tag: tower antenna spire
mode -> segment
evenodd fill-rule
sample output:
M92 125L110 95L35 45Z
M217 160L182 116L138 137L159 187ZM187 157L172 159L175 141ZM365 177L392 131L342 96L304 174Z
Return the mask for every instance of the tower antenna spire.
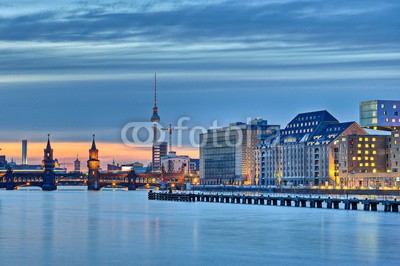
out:
M156 74L155 72L154 85L154 107L157 107L157 79Z

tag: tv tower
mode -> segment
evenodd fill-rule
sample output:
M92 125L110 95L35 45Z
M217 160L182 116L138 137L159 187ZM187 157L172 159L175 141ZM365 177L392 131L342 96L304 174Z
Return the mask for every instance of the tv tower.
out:
M152 171L155 172L161 171L161 157L166 156L167 154L167 143L165 142L158 142L158 132L157 125L160 121L160 116L158 115L157 98L157 79L156 74L155 72L154 81L154 98L153 115L152 115L150 120L153 124L153 135L152 156Z

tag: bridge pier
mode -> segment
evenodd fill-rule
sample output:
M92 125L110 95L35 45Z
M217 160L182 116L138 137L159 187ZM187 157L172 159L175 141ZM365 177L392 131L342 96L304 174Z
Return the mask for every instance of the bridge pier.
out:
M339 205L340 201L334 201L333 204L334 205L334 209L339 209Z
M300 207L300 201L297 199L295 199L294 203L295 201L295 207Z
M327 205L327 209L332 209L333 205L333 203L330 199L329 197L327 201L326 200Z
M395 203L393 203L392 205L391 203L392 211L393 212L399 212L399 204Z
M392 206L389 202L385 202L384 205L384 211L387 212L391 212Z
M291 206L291 204L292 200L290 199L285 199L286 203L286 206Z
M214 202L217 203L219 203L219 195L217 194L214 198Z

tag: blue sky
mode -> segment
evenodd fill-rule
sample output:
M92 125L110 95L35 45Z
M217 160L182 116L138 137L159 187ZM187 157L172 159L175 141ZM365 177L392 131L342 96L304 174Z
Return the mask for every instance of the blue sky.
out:
M212 1L96 1L92 4L88 1L8 1L0 0L0 55L1 141L19 141L23 138L41 142L49 131L58 141L87 141L94 131L101 141L120 142L120 129L129 121L149 121L152 110L153 74L158 72L159 106L162 123L176 122L180 116L191 116L190 125L210 126L212 121L217 119L223 124L252 117L263 117L272 123L285 125L299 112L327 109L341 121L358 120L358 102L372 99L400 99L400 1L320 1L316 0Z

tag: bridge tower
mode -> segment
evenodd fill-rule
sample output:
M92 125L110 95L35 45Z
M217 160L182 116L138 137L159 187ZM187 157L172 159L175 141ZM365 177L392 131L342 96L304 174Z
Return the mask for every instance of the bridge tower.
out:
M44 158L42 162L42 166L44 170L42 177L43 181L42 186L42 190L46 191L50 191L58 189L57 188L56 180L54 170L55 166L55 162L53 158L53 149L51 148L50 139L50 134L48 134L48 140L47 145L45 150L44 148Z
M15 186L14 181L14 176L13 171L11 166L7 164L7 171L5 176L6 182L6 190L14 190Z
M100 174L99 170L100 166L100 162L98 159L98 151L96 147L95 139L95 135L93 135L93 139L91 148L89 151L89 160L87 161L88 171L88 190L100 190Z

